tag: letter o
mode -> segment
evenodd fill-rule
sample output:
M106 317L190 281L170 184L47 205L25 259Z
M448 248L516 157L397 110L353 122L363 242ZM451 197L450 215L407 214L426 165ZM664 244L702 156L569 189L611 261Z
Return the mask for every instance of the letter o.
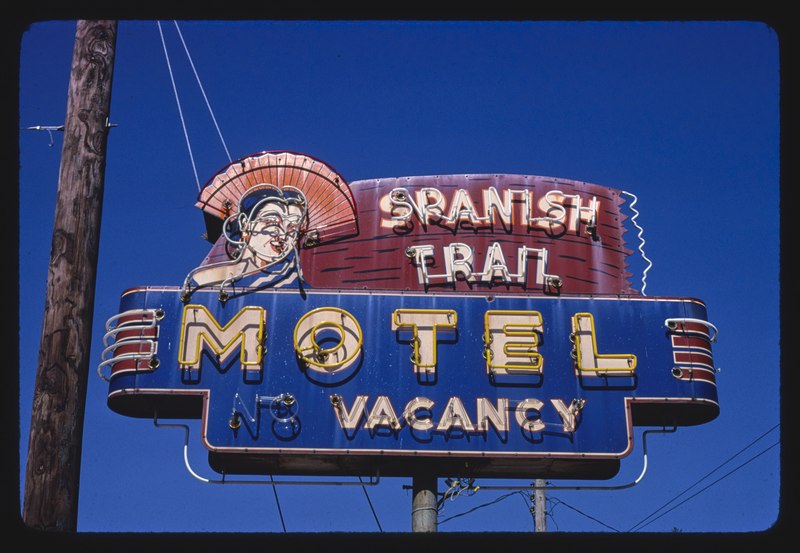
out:
M356 362L361 352L363 343L363 335L360 325L353 315L342 309L334 307L324 307L311 310L302 316L295 326L293 338L294 348L299 358L312 370L329 374L344 370ZM320 344L319 336L326 329L338 335L338 341L333 347L323 348Z

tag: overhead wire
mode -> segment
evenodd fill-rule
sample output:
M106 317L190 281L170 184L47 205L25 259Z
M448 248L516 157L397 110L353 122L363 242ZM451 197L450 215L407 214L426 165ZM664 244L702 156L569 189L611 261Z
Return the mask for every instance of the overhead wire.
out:
M766 453L773 448L780 445L780 441L777 441L747 460L717 479L671 508L665 511L656 517L641 525L637 528L628 531L638 531L652 523L702 493L740 469L747 465Z
M198 191L200 191L201 187L191 146L181 105L180 100L175 82L171 64L164 37L160 21L157 21L159 32L172 86L178 109L179 115L193 170L197 186Z
M359 482L362 482L362 488L366 497L368 503L371 510L376 523L380 532L384 532L382 528L377 515L365 486L364 487L362 479L359 475Z
M453 519L470 514L476 511L500 502L514 495L520 495L525 503L526 508L530 513L533 519L535 527L535 511L533 506L529 506L530 496L521 490L516 490L498 497L493 500L439 521L440 525L445 523ZM557 525L555 518L552 514L554 507L559 505L563 505L599 524L616 532L621 531L580 510L557 498L550 498L546 499L553 504L552 508L548 510L548 516L552 519L553 523Z
M192 69L205 102L224 149L230 163L232 160L219 126L215 117L209 101L207 97L203 86L190 54L187 46L185 42L177 21L173 20L176 29L182 44L188 60Z
M686 499L648 522L636 530L639 530L646 526L687 502L698 495L745 466L781 443L779 441L772 444L760 452L719 478Z
M535 530L536 526L535 498L533 494L526 494L523 492L519 492L523 497L527 509L531 517L534 528ZM549 515L550 511L548 508L547 512Z
M552 522L555 526L557 531L559 530L559 526L557 521L554 515L554 510L558 503L554 503L550 498L546 498L546 503L548 503L551 505L547 509L546 515Z
M553 501L556 502L556 505L563 505L572 510L593 521L607 528L616 532L621 532L620 530L610 525L605 523L594 517L576 508L557 498L553 498Z
M648 521L654 515L735 458L748 449L768 434L780 426L778 423L758 437L689 487L631 528L627 532L637 531L682 505L756 459L778 445L779 441L774 443L739 465L727 473L660 515ZM554 505L547 513L556 524L555 518L552 513L556 505L562 505L591 520L615 532L623 532L623 531L592 516L558 498L550 497L546 498ZM461 517L504 500L516 494L527 497L523 491L516 490L468 510L440 520L438 524L443 524L456 518ZM533 509L529 508L531 515L535 516Z
M745 466L781 443L775 442L736 467L727 473L674 506L656 517L651 518L722 467L751 447L760 440L780 426L780 422L753 440L747 445L711 471L657 509L628 530L626 532L634 532L640 530L663 516L679 507L698 495ZM563 505L584 516L616 532L622 532L622 530L617 529L587 514L557 498L547 498L556 502L555 505Z
M516 494L522 493L519 491L513 491L496 498L491 501L475 507L464 512L456 514L439 521L438 524L440 525L445 523L456 518L469 514L485 507L490 506L506 499Z
M449 487L441 494L442 496L437 503L437 512L443 512L447 500L453 501L466 492L468 497L474 495L480 487L474 485L474 478L449 478L444 481Z
M272 487L274 494L275 499L277 506L280 519L284 534L287 532L286 527L277 491L277 487L275 486L274 479L272 475L270 475L270 481L273 483Z
M628 532L633 532L648 525L668 512L674 510L674 507L643 525L643 523L696 486L704 480L747 450L760 440L780 426L780 423L778 423L763 433L737 452L721 463L702 477L640 521L628 530ZM764 450L721 478L715 481L712 485L733 472L737 470L765 452ZM768 447L767 450L773 448L777 443ZM688 499L678 504L680 505L688 501ZM698 494L693 494L690 499ZM707 486L702 491L711 486Z

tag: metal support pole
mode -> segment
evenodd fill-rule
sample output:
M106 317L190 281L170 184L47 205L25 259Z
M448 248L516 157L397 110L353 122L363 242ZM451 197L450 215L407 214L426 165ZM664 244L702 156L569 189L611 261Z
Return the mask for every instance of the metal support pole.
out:
M413 494L412 505L412 532L417 532L428 533L437 532L438 521L437 500L437 477L429 475L418 476L413 476L412 483Z

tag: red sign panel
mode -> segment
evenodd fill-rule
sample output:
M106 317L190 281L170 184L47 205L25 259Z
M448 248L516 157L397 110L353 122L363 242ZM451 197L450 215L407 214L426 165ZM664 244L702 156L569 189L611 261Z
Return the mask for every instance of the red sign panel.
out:
M299 252L305 280L311 288L408 291L452 291L484 294L639 294L631 288L625 259L632 253L625 245L622 206L625 201L619 190L577 181L536 176L502 174L426 176L363 180L347 184L328 166L304 156L283 152L250 157L219 174L204 190L198 204L207 214L210 239L217 240L204 265L227 261L226 238L217 228L236 203L236 199L255 182L268 182L281 186L298 187L309 199L309 223Z

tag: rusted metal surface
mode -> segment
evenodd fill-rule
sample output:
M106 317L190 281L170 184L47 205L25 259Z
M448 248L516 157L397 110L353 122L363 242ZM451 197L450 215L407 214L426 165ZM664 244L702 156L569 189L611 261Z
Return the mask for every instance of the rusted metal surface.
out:
M617 190L587 183L545 177L501 174L497 175L461 175L410 177L359 181L350 183L359 212L360 235L356 237L301 251L305 276L313 287L326 288L405 290L414 291L434 290L500 294L508 293L639 294L630 287L630 274L626 269L626 257L632 253L625 245L623 221L627 217L619 210L624 201ZM429 274L445 273L444 250L451 243L464 243L472 249L474 256L472 265L477 273L484 267L488 250L493 243L500 244L510 273L520 273L516 255L521 246L548 250L546 273L559 276L564 282L560 289L534 283L534 259L529 259L527 283L506 283L500 278L487 283L459 278L449 283L442 278L432 279L428 286L420 282L417 267L405 253L408 246L433 245L433 262L429 267ZM495 222L479 226L471 224L464 216L460 222L429 222L423 226L417 216L411 216L407 225L393 225L390 192L401 187L416 197L425 188L440 190L443 199L442 210L446 216L457 213L451 206L460 189L460 206L470 205L464 201L468 196L479 217L490 217ZM580 220L575 208L566 202L565 224L531 223L532 219L548 216L544 195L551 190L560 190L565 195L578 195L585 207L596 197L597 207L596 236L589 235L585 221ZM512 224L505 225L487 209L486 192L491 186L501 195L508 190L527 191L530 204L527 209L520 193L512 194Z

